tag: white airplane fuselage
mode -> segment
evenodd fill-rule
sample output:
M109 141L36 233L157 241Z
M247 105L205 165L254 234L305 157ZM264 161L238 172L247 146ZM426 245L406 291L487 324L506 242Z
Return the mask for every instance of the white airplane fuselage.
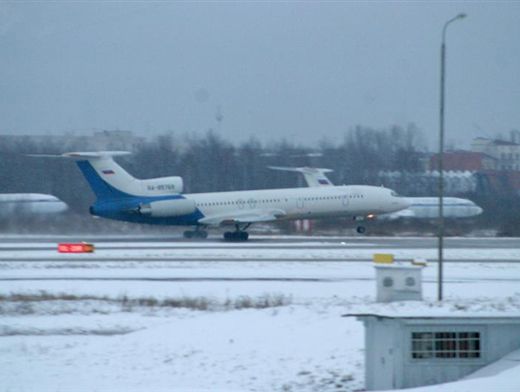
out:
M280 210L284 212L282 219L320 218L352 216L384 213L390 211L397 211L406 207L406 203L389 189L369 186L356 185L354 186L337 186L318 188L297 188L275 189L228 192L189 194L183 195L188 199L193 199L201 213L208 216L224 214L231 210L236 212L258 209Z
M0 194L0 216L31 215L43 215L60 213L65 211L69 208L65 203L54 196L46 194L26 193L11 193L7 194Z
M406 201L387 188L357 185L354 186L337 186L318 188L294 188L204 193L149 197L130 197L123 199L107 201L97 201L91 208L92 214L108 218L144 223L175 225L217 225L234 224L241 221L245 223L250 222L299 219L312 219L338 217L351 217L382 214L398 211L408 206Z

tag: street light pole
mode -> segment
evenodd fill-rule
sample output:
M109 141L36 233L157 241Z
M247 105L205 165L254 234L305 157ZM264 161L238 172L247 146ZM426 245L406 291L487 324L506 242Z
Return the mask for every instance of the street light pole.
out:
M445 85L445 81L446 39L446 31L448 26L454 21L465 18L467 14L461 13L444 23L442 34L441 55L440 96L440 123L439 146L438 166L439 176L439 204L438 227L438 300L442 302L443 296L443 250L444 228L443 200L444 194L443 162L444 148L444 129Z

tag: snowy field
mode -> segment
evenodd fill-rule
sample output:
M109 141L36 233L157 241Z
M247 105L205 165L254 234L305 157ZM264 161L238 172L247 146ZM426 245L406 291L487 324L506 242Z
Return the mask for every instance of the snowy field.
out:
M425 302L376 304L373 266L366 261L374 254L388 251L404 261L413 258L435 258L435 249L376 249L367 242L363 248L332 249L303 242L298 246L281 242L264 246L204 246L178 242L164 250L164 243L119 244L122 249L109 249L113 244L100 244L93 255L57 255L53 243L17 243L0 243L0 391L7 391L322 391L356 391L364 388L363 327L359 321L341 315L359 312L391 312L405 315L427 310L430 314L520 314L520 262L520 250L516 247L496 249L446 249L446 257L453 260L476 261L446 263L445 303L436 302L436 264L432 263L423 270ZM511 392L520 390L518 383L504 382Z

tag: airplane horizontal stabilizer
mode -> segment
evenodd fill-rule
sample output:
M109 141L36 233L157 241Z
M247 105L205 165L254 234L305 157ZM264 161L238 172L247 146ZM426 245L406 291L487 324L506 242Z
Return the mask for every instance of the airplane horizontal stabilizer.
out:
M334 171L331 169L324 168L304 167L289 167L273 166L269 166L270 169L275 170L282 171L297 172L302 173L308 186L310 187L333 186L332 182L326 177L325 173L329 173Z
M71 152L60 154L27 154L27 156L41 158L63 158L84 159L107 158L118 156L130 155L132 152L124 151L99 151L97 152Z
M107 158L119 156L130 155L132 152L124 151L100 151L98 152L71 152L62 154L61 156L66 158L83 159Z

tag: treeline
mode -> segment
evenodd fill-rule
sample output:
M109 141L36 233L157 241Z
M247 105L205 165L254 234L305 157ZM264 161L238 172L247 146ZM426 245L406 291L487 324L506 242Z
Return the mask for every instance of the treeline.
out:
M303 178L297 174L270 170L267 166L309 166L330 168L335 171L328 176L336 185L353 184L387 185L379 174L383 171L416 173L424 170L427 153L420 131L413 124L406 127L397 126L386 129L376 129L359 126L344 135L343 140L324 142L312 147L286 140L277 143L265 144L254 138L236 145L212 130L202 136L193 137L165 134L150 138L134 148L133 154L117 160L133 175L139 178L146 178L176 175L184 178L184 193L276 188L305 186ZM85 214L94 200L94 196L75 164L69 160L31 157L27 154L56 154L65 152L60 145L49 143L34 143L30 138L17 144L0 146L0 193L18 192L47 193L55 195L66 202L77 213ZM495 218L507 218L508 212L503 212L500 205L509 206L519 202L516 194L508 195L503 203L497 203L497 196L490 199L489 195L467 194L458 196L468 197L485 203L486 214L480 223L500 224ZM418 189L416 183L401 183L393 186L396 191L408 195L432 196L432 189ZM72 148L77 151L84 151L85 147L79 143ZM66 148L71 149L71 142Z
M303 179L296 174L270 170L267 166L314 166L334 169L329 178L336 184L370 184L379 185L378 172L382 170L419 171L419 159L421 152L420 133L413 125L406 128L396 127L386 130L358 127L345 135L344 140L336 145L324 142L314 148L286 141L266 145L253 138L236 146L213 131L198 137L181 137L171 134L162 135L151 138L136 147L131 155L118 159L121 165L133 175L139 178L146 178L175 175L183 177L185 193L258 189L304 186ZM67 202L76 211L86 210L95 198L75 165L71 160L31 157L30 154L58 154L63 152L59 145L42 143L36 144L27 138L23 143L7 146L0 146L0 168L1 192L27 192L52 194ZM67 144L78 152L85 150L84 146Z

